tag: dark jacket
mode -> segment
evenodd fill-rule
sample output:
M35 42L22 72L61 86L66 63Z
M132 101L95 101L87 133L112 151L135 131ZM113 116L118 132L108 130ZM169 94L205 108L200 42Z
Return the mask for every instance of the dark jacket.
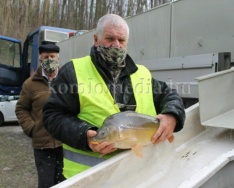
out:
M32 144L33 148L38 149L51 148L55 148L63 145L61 142L52 137L44 127L42 123L42 112L44 105L47 101L50 94L48 84L46 78L42 78L42 70L40 66L35 73L29 78L24 82L20 95L19 99L16 105L16 110L15 110L19 123L23 130L26 135L32 138Z
M44 125L46 128L54 137L71 146L78 149L89 150L86 133L89 129L97 130L95 126L77 118L77 115L80 111L80 105L77 88L77 79L75 73L74 67L72 62L67 62L61 69L58 76L54 81L52 87L52 94L49 98L47 103L44 108L44 113L43 117L44 121ZM115 82L107 67L103 66L101 59L98 54L95 47L92 47L91 52L91 57L92 61L107 85L112 95L116 102L127 105L119 110L123 111L130 110L135 110L134 106L136 104L130 80L130 74L136 72L138 68L129 56L126 57L126 67L122 70L118 80ZM177 120L175 131L176 132L183 128L185 117L185 113L183 103L181 98L176 91L172 90L163 82L153 79L154 105L156 109L157 114L172 114Z

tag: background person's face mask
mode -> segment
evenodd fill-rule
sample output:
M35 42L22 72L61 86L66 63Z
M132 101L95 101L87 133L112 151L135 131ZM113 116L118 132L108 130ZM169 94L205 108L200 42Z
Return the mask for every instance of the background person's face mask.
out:
M127 49L125 48L121 48L107 47L100 44L99 44L97 48L97 52L98 50L100 54L103 59L109 63L113 65L117 65L117 66L121 64L125 59L127 54Z
M58 60L48 59L44 60L42 60L41 66L46 72L51 73L55 71L59 66L59 64Z

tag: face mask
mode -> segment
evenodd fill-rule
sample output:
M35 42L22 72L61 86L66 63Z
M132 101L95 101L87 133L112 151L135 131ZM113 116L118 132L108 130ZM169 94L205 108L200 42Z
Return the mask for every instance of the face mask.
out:
M102 45L98 45L97 50L100 54L103 59L112 65L121 65L121 63L125 60L127 53L127 49L125 48L121 48L107 47Z
M59 66L58 60L48 59L44 60L43 60L41 64L41 66L46 72L51 73L55 71Z

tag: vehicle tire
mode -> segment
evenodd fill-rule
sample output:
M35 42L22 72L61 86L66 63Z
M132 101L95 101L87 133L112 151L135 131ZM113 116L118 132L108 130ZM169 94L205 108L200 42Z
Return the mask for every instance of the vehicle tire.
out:
M2 126L4 122L4 118L2 113L0 111L0 126Z

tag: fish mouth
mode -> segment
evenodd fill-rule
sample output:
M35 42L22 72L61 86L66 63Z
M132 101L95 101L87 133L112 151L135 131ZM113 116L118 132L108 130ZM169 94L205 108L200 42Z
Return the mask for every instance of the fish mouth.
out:
M91 145L92 144L96 145L100 143L97 141L91 141Z

